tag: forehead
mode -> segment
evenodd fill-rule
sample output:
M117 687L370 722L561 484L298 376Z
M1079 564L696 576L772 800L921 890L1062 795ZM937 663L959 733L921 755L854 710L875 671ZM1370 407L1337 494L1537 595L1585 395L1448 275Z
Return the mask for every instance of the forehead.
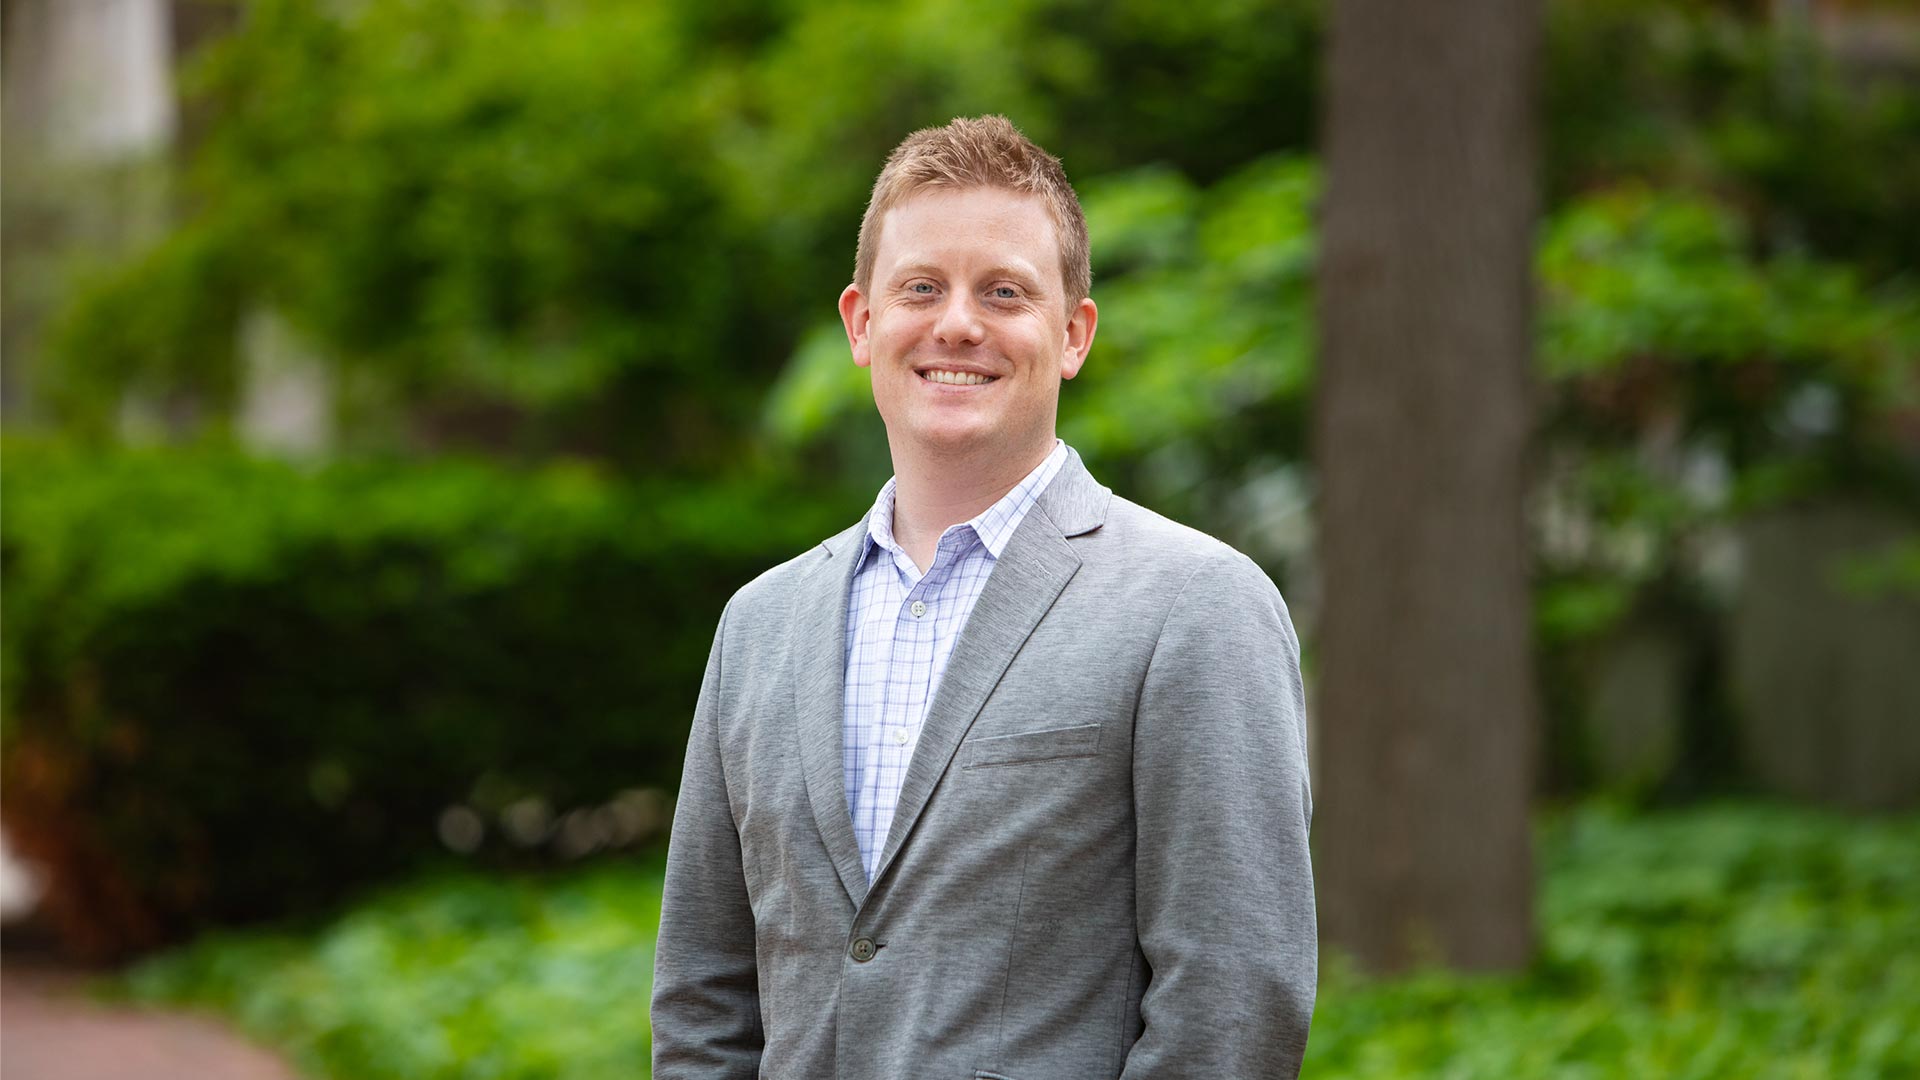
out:
M1040 196L976 186L962 189L928 188L909 197L883 214L875 261L877 274L886 275L892 267L923 264L961 268L972 264L1012 263L1038 273L1059 273L1057 232Z

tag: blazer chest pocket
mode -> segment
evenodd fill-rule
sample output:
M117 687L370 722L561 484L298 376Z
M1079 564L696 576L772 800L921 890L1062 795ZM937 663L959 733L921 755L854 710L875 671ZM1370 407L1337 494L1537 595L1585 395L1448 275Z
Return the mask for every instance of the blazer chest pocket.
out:
M963 768L969 769L1039 762L1067 758L1091 756L1097 752L1102 728L1097 724L1082 725L970 739L964 745Z

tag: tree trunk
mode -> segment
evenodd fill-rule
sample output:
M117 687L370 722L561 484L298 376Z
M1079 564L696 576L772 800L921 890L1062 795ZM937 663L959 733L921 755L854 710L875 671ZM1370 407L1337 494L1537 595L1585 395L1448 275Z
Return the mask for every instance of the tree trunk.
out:
M1322 351L1314 436L1324 594L1318 640L1320 807L1316 844L1324 938L1376 972L1427 962L1477 970L1523 966L1533 950L1528 806L1536 747L1524 506L1531 419L1531 260L1537 198L1535 108L1542 13L1536 0L1465 0L1444 4L1335 0L1330 38L1325 198L1319 300Z

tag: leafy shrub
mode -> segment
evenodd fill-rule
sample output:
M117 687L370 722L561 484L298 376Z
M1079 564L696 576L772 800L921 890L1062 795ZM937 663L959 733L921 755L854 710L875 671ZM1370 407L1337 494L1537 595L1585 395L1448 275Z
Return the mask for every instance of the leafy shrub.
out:
M187 387L234 386L241 378L234 349L205 347L220 319L230 340L242 312L272 306L359 382L376 384L401 405L420 405L423 388L551 406L575 405L621 376L647 385L627 398L629 421L682 413L683 426L708 416L688 402L725 403L728 373L713 357L757 354L730 290L692 286L739 275L720 198L733 182L709 141L730 95L717 73L694 65L671 11L652 4L473 5L447 0L358 5L349 10L308 0L260 0L233 35L217 40L191 70L185 87L218 117L193 148L190 215L152 254L114 270L80 293L55 333L55 388L72 422L111 416L113 395L96 392L142 375ZM643 422L623 430L646 450L664 426Z
M1434 972L1395 982L1369 983L1337 965L1325 976L1308 1069L1316 1077L1553 1076L1712 1078L1885 1077L1911 1074L1920 1061L1920 865L1908 854L1920 845L1920 819L1866 821L1775 807L1723 805L1636 818L1594 807L1549 822L1542 832L1542 958L1522 977L1470 978Z
M388 1077L485 1077L493 1080L624 1079L649 1075L649 1012L653 941L659 918L661 870L657 859L548 879L490 879L467 875L438 878L389 891L309 934L220 935L137 968L126 986L136 999L218 1007L245 1029L284 1050L306 1075L375 1080Z
M1327 955L1304 1075L1331 1080L1448 1077L1878 1078L1920 1071L1920 894L1920 819L1856 820L1769 806L1722 805L1634 818L1594 806L1551 818L1541 830L1543 956L1519 976L1473 977L1431 971L1392 981L1367 981ZM367 1080L428 1075L488 1080L539 1076L581 1080L645 1074L647 984L658 912L659 866L631 865L544 881L433 880L376 899L314 932L214 936L137 968L124 987L143 1002L213 1006L253 1034L288 1051L309 1075Z
M1920 292L1898 279L1875 286L1852 267L1797 256L1761 257L1751 226L1728 206L1704 196L1631 184L1579 198L1546 223L1538 264L1545 298L1540 327L1539 366L1554 391L1548 400L1548 504L1581 519L1577 543L1549 534L1544 555L1550 573L1565 576L1567 593L1545 625L1550 641L1586 637L1626 610L1632 591L1672 575L1702 531L1762 505L1814 494L1851 491L1913 504L1911 465L1902 461L1901 417L1920 402Z
M1909 209L1920 200L1920 91L1910 57L1871 56L1832 33L1858 17L1863 32L1873 25L1866 11L1841 17L1826 29L1744 5L1658 0L1556 0L1547 6L1547 59L1543 92L1545 175L1551 204L1629 178L1660 185L1705 186L1731 194L1764 228L1769 246L1842 260L1879 275L1897 273L1920 260L1920 225Z
M618 487L583 465L519 472L473 464L343 463L311 471L216 451L85 454L44 445L8 446L0 549L5 561L6 817L24 849L55 864L56 892L48 901L80 947L100 953L149 942L208 918L245 918L323 903L354 883L390 874L437 848L435 820L446 806L475 801L480 813L529 797L563 809L642 785L672 786L713 623L730 590L830 531L819 507L802 507L767 480L708 490Z

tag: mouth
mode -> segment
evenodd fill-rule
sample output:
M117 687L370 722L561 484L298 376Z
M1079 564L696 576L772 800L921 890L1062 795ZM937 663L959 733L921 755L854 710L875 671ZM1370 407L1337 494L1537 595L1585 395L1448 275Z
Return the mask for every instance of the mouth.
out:
M924 381L943 385L964 386L984 385L996 381L998 377L978 372L939 368L920 369L916 374Z

